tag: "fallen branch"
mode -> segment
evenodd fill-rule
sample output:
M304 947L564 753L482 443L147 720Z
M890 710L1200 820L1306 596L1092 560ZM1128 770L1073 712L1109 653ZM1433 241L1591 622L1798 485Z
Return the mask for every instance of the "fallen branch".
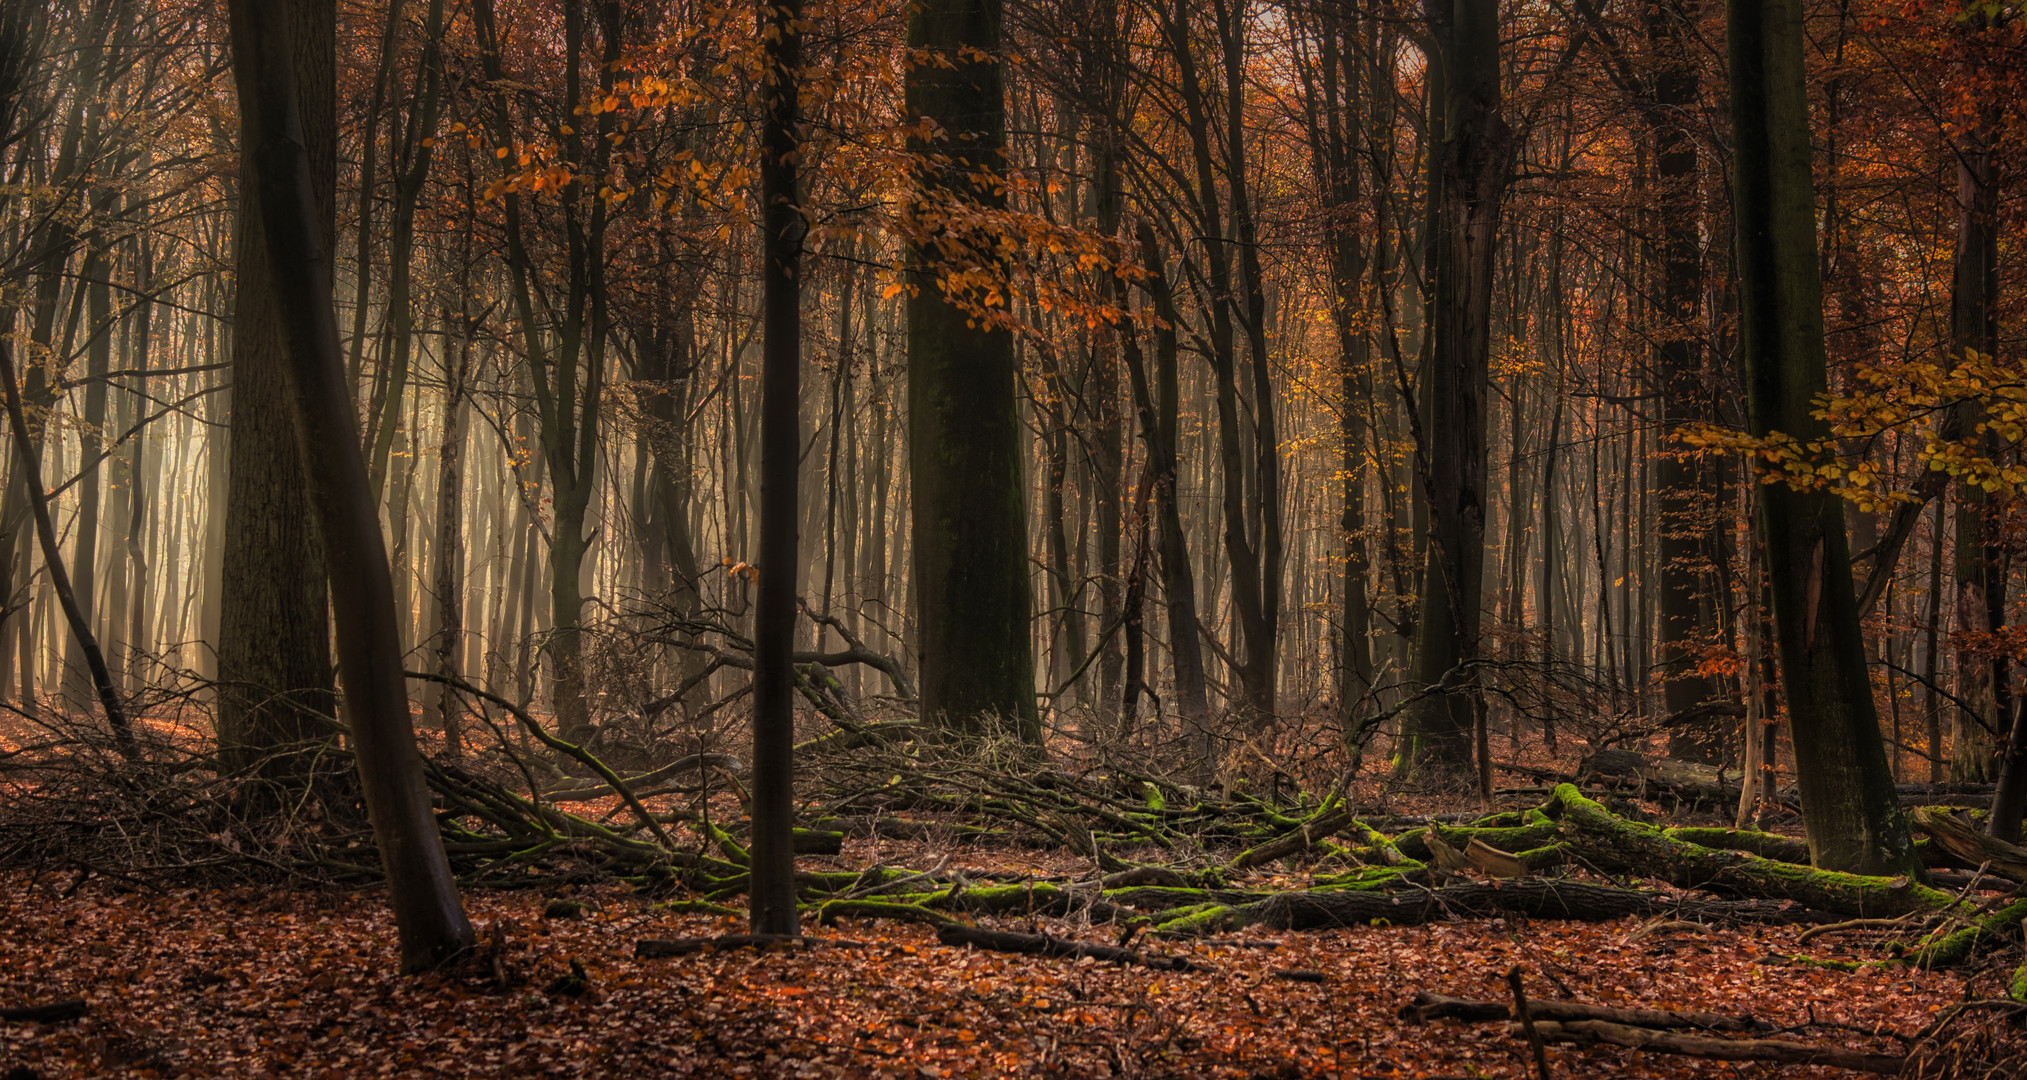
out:
M1691 1028L1710 1031L1772 1031L1774 1025L1748 1015L1732 1015L1692 1010L1665 1010L1641 1008L1617 1008L1580 1002L1530 999L1527 1008L1536 1021L1574 1022L1592 1020L1650 1028ZM1514 1017L1505 1002L1464 999L1423 991L1398 1011L1398 1018L1411 1023L1422 1023L1436 1019L1455 1019L1467 1022L1505 1021Z
M1601 1043L1652 1052L1669 1053L1717 1060L1740 1061L1754 1060L1803 1065L1821 1065L1886 1075L1899 1075L1906 1060L1902 1055L1876 1053L1782 1039L1735 1039L1681 1034L1598 1020L1582 1020L1565 1022L1537 1022L1535 1027L1544 1041L1588 1045Z
M947 946L969 946L993 951L1071 959L1089 957L1101 961L1122 964L1136 964L1156 969L1184 972L1201 972L1209 969L1179 957L1150 956L1132 950L1105 945L1080 942L1043 935L993 930L953 923L938 928L938 940Z
M72 999L37 1005L0 1008L0 1021L11 1022L51 1023L68 1021L82 1017L89 1011L89 1005L85 1000Z

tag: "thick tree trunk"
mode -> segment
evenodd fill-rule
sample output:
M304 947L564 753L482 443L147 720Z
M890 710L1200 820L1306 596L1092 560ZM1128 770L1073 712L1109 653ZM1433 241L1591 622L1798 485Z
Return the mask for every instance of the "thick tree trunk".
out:
M411 725L384 542L370 491L338 338L327 244L328 191L317 192L312 152L321 138L324 161L335 151L335 129L309 134L301 122L296 90L306 69L331 71L333 39L319 35L300 42L293 35L307 24L292 8L321 9L310 18L329 26L330 7L293 0L233 0L231 28L241 118L243 186L259 194L264 262L242 267L240 278L266 277L283 347L284 398L304 468L293 485L310 491L330 577L348 583L335 596L339 660L347 683L346 709L365 799L388 883L406 973L432 969L471 947L475 940L445 858Z
M1425 471L1431 518L1409 683L1445 689L1416 701L1402 716L1405 743L1399 756L1402 767L1410 770L1425 762L1454 769L1471 761L1476 676L1458 668L1478 655L1487 493L1486 415L1492 274L1501 210L1513 152L1513 135L1501 114L1498 4L1492 0L1452 0L1436 31L1442 41L1447 88L1446 118L1441 157L1441 210L1430 246L1435 298L1428 329L1435 346L1419 384L1429 418L1418 455Z
M1042 734L1035 695L1026 515L1012 335L946 296L947 272L935 252L940 231L961 245L968 239L956 219L967 206L1004 207L1005 191L979 184L1004 172L1005 108L1000 60L1002 16L1000 0L930 0L916 7L909 21L908 44L940 58L910 65L906 93L909 116L934 121L939 137L917 143L919 198L913 216L918 235L909 275L908 302L910 460L917 627L921 644L922 714L953 734L978 735L998 731L1038 744Z
M1818 867L1861 873L1920 873L1880 737L1852 585L1842 500L1832 492L1757 484L1774 616L1774 643L1795 746L1796 766L1812 859ZM1803 57L1803 19L1800 0L1731 0L1728 18L1740 296L1751 433L1761 436L1779 432L1804 442L1829 439L1829 425L1812 412L1827 379Z
M323 544L313 523L313 508L302 478L307 467L291 423L291 402L284 375L284 324L271 280L266 273L237 274L231 353L232 390L216 649L219 683L217 733L227 759L243 766L280 752L273 765L284 774L307 768L309 748L330 737L322 718L335 714ZM328 261L335 235L335 16L329 4L298 0L285 6L295 55L287 68L310 158L307 178L316 201L317 249ZM264 267L271 261L259 186L249 176L240 186L234 258L237 267Z

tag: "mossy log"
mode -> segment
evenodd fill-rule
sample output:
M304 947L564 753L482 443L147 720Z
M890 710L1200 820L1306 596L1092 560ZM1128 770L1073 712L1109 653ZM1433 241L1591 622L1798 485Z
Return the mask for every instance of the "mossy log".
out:
M1955 817L1946 810L1935 807L1919 807L1911 815L1913 827L1925 833L1953 857L1972 867L1989 864L1989 871L2013 881L2027 883L2027 851L2018 846L1985 834Z
M1325 889L1278 893L1243 905L1204 905L1166 914L1172 917L1155 927L1158 933L1204 933L1251 925L1277 930L1301 930L1374 925L1415 925L1462 916L1487 918L1515 914L1544 919L1604 921L1631 916L1671 914L1717 920L1786 923L1811 920L1811 914L1786 905L1756 901L1699 901L1656 893L1571 882L1524 879L1491 884L1457 883L1437 889L1386 893Z
M1806 842L1801 839L1753 830L1706 827L1676 827L1663 830L1663 836L1711 849L1741 851L1782 862L1807 865L1810 859Z
M1226 872L1235 874L1304 852L1313 845L1351 826L1356 819L1350 807L1341 806L1335 809L1322 812L1282 836L1246 850L1232 860L1226 867Z
M1556 788L1547 810L1559 823L1562 836L1585 859L1604 870L1660 879L1682 888L1708 889L1720 894L1755 899L1792 901L1813 909L1856 917L1880 917L1943 909L1954 901L1952 896L1905 877L1885 878L1817 870L1738 851L1713 849L1670 837L1665 829L1621 819L1567 783Z

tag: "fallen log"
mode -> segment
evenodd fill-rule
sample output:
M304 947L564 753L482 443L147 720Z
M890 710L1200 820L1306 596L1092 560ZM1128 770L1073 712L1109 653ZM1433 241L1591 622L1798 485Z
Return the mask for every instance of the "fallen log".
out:
M775 934L736 934L705 938L643 939L636 942L635 955L637 959L663 958L749 948L763 951L778 947L812 947L818 945L839 943L824 939L813 939L797 935Z
M1237 874L1306 851L1314 844L1330 837L1353 824L1356 815L1348 805L1320 815L1287 834L1263 844L1248 849L1233 859L1226 867L1226 874Z
M1681 888L1703 889L1746 898L1793 901L1809 908L1857 917L1882 917L1943 908L1955 902L1952 896L1906 877L1884 878L1818 870L1737 851L1715 849L1673 838L1666 830L1619 818L1569 784L1558 787L1546 810L1560 823L1564 839L1587 860L1604 870L1657 878Z
M1319 890L1281 893L1228 909L1240 924L1258 924L1277 931L1368 925L1415 925L1455 917L1492 917L1514 914L1535 918L1599 922L1625 917L1677 913L1714 920L1784 923L1819 921L1817 914L1781 904L1746 901L1700 901L1647 892L1565 881L1528 878L1491 884L1457 883L1438 888L1379 893L1344 890Z
M1535 1028L1544 1041L1582 1045L1605 1044L1641 1050L1728 1061L1768 1061L1784 1064L1821 1065L1886 1075L1899 1075L1906 1061L1902 1055L1877 1053L1783 1039L1738 1039L1682 1034L1600 1020L1536 1021Z
M2027 883L2027 851L2018 846L1982 833L1943 810L1932 807L1919 807L1911 815L1912 824L1951 855L1973 867L1984 865L1993 873L2016 882Z
M0 1021L20 1023L52 1023L68 1021L82 1017L89 1011L88 1002L78 999L71 999L37 1005L8 1007L0 1007Z
M1080 942L1043 935L994 930L961 924L950 924L938 928L938 940L946 946L969 946L992 951L1070 959L1092 958L1100 961L1122 964L1135 964L1161 970L1184 972L1199 972L1210 970L1180 957L1153 956L1113 946Z
M1770 1031L1776 1028L1770 1023L1745 1014L1735 1015L1693 1010L1666 1010L1642 1008L1617 1008L1585 1003L1529 998L1528 1009L1537 1021L1571 1022L1591 1019L1649 1028L1690 1028L1714 1031ZM1412 1023L1421 1023L1436 1019L1456 1019L1468 1022L1506 1021L1513 1018L1506 1002L1470 1000L1424 991L1397 1012L1400 1019Z

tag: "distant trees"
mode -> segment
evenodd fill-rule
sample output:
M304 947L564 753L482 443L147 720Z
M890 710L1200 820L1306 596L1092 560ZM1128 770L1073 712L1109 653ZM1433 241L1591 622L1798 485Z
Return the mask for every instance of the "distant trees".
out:
M761 719L762 834L778 836L790 776L776 753L816 714L852 727L890 711L958 735L1120 742L1206 786L1285 762L1298 735L1440 772L1591 745L1644 745L1722 765L1787 719L1811 794L1870 823L1882 775L1990 778L1997 747L2022 762L2019 501L2017 250L2004 156L2021 131L2020 24L2011 13L1870 0L1751 23L1823 31L1773 65L1830 65L1805 93L1835 145L1797 145L1792 85L1736 97L1773 117L1730 198L1731 139L1710 125L1733 72L1707 49L1725 12L1704 0L1494 6L1489 0L1292 5L1276 0L930 0L916 7L764 7L759 22L637 0L287 5L320 271L340 285L345 372L408 665L495 689L544 725L615 762L705 751ZM87 706L140 718L215 696L223 759L288 780L336 738L330 607L356 580L330 582L287 393L288 322L278 304L260 185L237 183L229 52L201 2L16 4L25 75L0 157L0 286L21 407L0 502L0 696L26 713ZM478 720L432 690L422 726L454 753ZM1799 249L1810 159L1821 177L1822 251ZM1770 574L1783 679L1759 661ZM1789 473L1800 491L1746 484L1746 453ZM766 79L802 47L800 96ZM1840 558L1865 579L1846 618ZM30 479L46 491L49 541L38 537ZM1861 20L1872 45L1837 51ZM98 679L79 640L104 642Z

